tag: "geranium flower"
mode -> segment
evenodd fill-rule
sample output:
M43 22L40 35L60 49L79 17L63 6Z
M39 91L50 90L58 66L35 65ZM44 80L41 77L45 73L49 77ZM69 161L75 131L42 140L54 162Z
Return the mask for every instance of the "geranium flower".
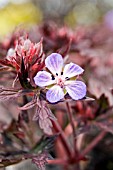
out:
M86 94L86 86L82 81L78 81L76 80L77 76L81 74L84 70L79 66L76 64L72 63L64 65L63 59L61 55L57 53L52 53L52 54L48 56L45 60L45 65L50 72L44 71L39 71L34 78L35 84L40 87L47 87L48 89L47 93L46 91L46 96L47 100L51 103L54 103L59 101L64 98L65 94L68 93L72 99L77 100L82 99Z

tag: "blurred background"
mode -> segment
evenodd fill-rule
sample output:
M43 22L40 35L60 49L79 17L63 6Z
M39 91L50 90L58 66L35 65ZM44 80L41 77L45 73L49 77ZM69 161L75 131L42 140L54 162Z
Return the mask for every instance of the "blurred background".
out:
M0 0L0 35L1 37L8 34L10 32L14 30L15 28L20 27L25 27L30 28L32 25L41 23L42 21L50 19L54 21L60 23L58 24L64 23L72 27L76 26L77 25L87 25L96 24L99 22L105 21L107 25L113 29L113 23L112 18L113 14L112 9L113 11L113 0L56 0L18 0L20 1L14 0Z

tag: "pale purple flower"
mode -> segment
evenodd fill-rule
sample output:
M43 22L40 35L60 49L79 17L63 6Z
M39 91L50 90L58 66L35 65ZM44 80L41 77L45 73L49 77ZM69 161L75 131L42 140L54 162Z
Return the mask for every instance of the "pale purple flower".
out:
M34 78L35 84L40 87L47 87L48 89L46 96L47 100L51 103L54 103L59 101L64 98L65 94L68 93L72 99L77 100L82 99L86 94L86 86L82 81L78 81L76 80L77 76L81 74L84 70L79 66L76 64L72 63L64 65L63 59L61 55L57 53L53 53L47 57L45 61L45 65L47 68L51 73L50 73L46 71L39 71L35 77Z
M113 31L113 10L111 10L107 12L104 17L104 22L107 27L108 28Z

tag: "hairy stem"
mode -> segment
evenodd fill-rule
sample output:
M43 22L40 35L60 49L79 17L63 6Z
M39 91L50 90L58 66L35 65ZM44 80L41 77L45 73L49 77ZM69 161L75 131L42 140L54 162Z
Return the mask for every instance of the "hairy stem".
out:
M107 132L106 131L102 131L89 145L83 150L81 155L80 158L81 159L85 157L87 153L89 153L99 142L103 139Z
M60 138L63 145L63 147L64 147L68 157L70 156L71 158L72 154L71 150L66 140L65 135L58 122L56 121L52 121L54 130L58 133L59 133Z
M50 164L55 164L58 165L56 164L61 165L67 166L68 164L67 160L63 159L55 159L53 160L48 160L47 162Z
M66 102L67 109L68 113L67 111L69 119L69 120L72 127L73 135L73 140L74 148L75 155L76 159L78 156L78 152L76 142L76 133L73 119L73 115L68 102Z

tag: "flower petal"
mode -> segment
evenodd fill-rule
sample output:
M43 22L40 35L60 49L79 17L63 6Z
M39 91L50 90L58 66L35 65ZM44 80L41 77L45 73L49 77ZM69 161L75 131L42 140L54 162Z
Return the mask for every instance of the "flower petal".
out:
M34 78L35 84L40 87L44 87L55 83L55 80L52 80L52 75L49 73L45 71L39 71Z
M61 87L57 85L55 85L47 91L46 96L47 100L51 103L54 103L60 101L63 97L64 99L64 93Z
M82 99L86 94L86 85L81 81L73 81L73 82L69 84L65 87L68 93L71 97L72 99L77 100Z
M57 53L52 53L52 54L48 56L45 60L45 64L46 66L51 72L52 73L55 75L57 74L55 73L60 74L61 74L62 69L63 65L63 59L61 55Z
M70 78L78 75L82 73L83 73L84 70L78 65L73 63L69 63L71 64L67 64L65 65L63 73L64 77L66 77Z

